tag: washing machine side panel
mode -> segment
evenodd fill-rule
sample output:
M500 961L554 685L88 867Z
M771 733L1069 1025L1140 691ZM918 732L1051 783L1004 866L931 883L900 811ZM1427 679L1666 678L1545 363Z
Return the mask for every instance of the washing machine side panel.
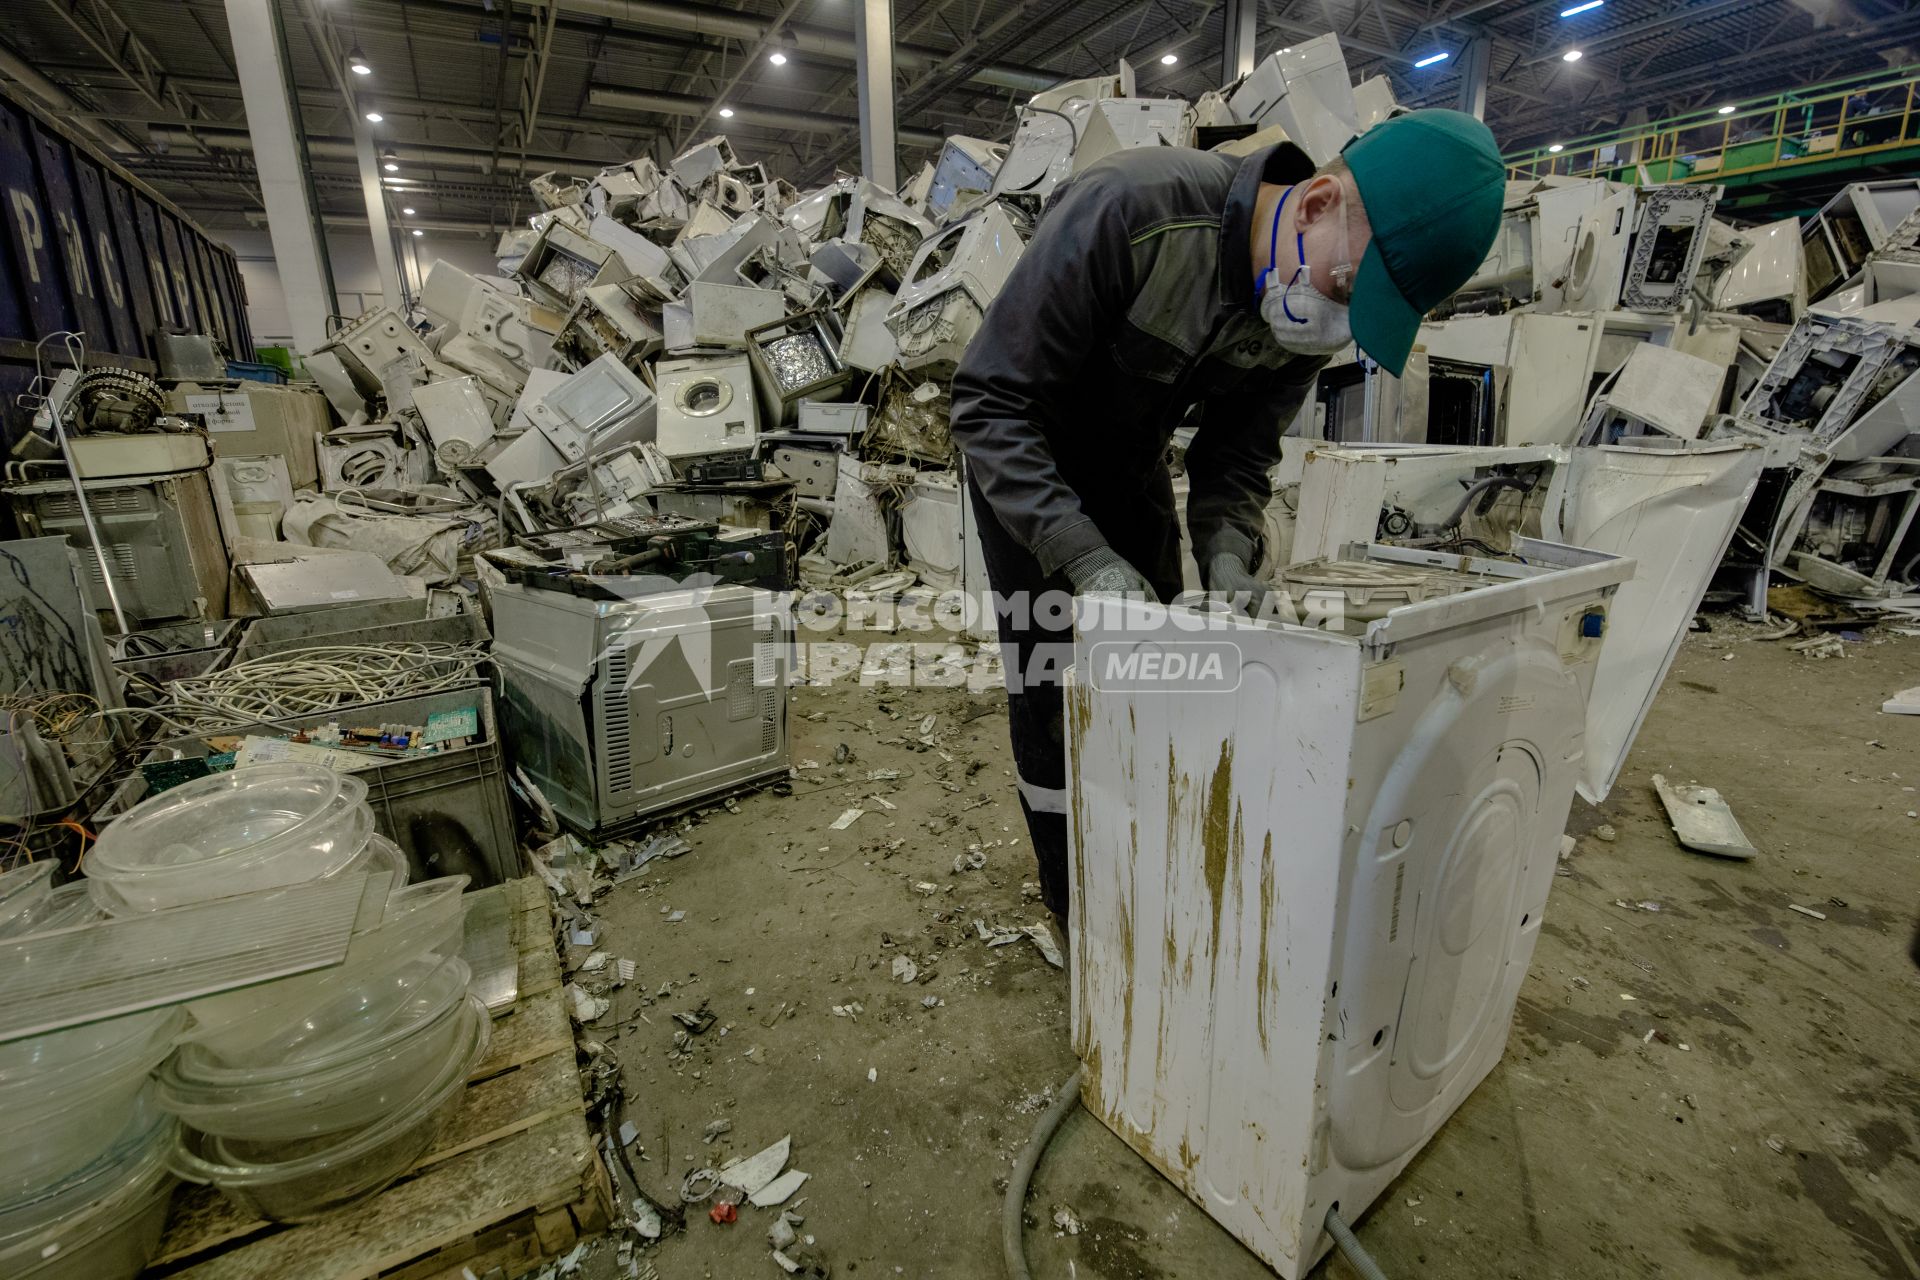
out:
M1131 628L1083 627L1076 643L1076 678L1069 691L1069 824L1073 839L1074 1036L1089 1075L1082 1093L1093 1112L1283 1276L1304 1271L1320 1223L1301 1219L1321 1098L1315 1082L1326 1007L1350 746L1358 701L1360 651L1353 642L1319 633L1244 626L1228 632L1241 658L1240 682L1232 692L1175 694L1102 689L1090 678L1096 645L1166 646L1193 639L1155 606L1139 606Z

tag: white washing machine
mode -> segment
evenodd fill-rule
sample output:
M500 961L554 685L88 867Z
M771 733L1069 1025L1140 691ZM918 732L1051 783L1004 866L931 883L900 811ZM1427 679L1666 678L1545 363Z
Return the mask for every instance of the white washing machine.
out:
M1629 559L1526 540L1523 564L1375 546L1289 570L1299 587L1355 601L1342 630L1253 621L1134 601L1083 602L1068 697L1073 1041L1086 1069L1082 1100L1098 1117L1287 1280L1297 1280L1331 1245L1322 1225L1330 1205L1357 1219L1498 1061L1538 932L1580 766L1587 699L1614 589L1635 571Z
M654 367L658 401L658 431L656 443L661 453L670 459L753 449L758 439L758 417L751 365L746 354L660 359Z

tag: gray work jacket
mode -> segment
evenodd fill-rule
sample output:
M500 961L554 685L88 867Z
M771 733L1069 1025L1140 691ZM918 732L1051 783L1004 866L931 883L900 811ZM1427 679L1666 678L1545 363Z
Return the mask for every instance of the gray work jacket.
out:
M1259 315L1250 250L1250 223L1260 182L1295 183L1311 175L1314 166L1300 150L1285 143L1239 159L1181 148L1132 149L1100 160L1062 188L960 362L953 387L951 428L976 483L1011 536L1028 548L1047 574L1106 540L1095 525L1124 510L1128 497L1165 484L1162 458L1173 430L1199 405L1198 431L1187 455L1189 528L1199 565L1228 550L1252 562L1283 434L1326 361L1285 351Z

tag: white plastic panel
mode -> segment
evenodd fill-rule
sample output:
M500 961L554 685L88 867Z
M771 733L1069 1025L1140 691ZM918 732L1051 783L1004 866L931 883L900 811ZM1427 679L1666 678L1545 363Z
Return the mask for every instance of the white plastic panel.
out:
M1252 71L1228 102L1238 117L1263 129L1277 125L1319 165L1335 157L1360 128L1351 79L1336 35L1329 33L1272 53Z
M1573 449L1558 533L1547 533L1575 545L1630 558L1637 562L1636 576L1616 592L1587 710L1587 734L1579 793L1596 805L1606 799L1760 476L1765 450L1739 443L1698 443L1681 450L1626 445Z
M569 462L583 460L589 452L619 443L652 438L655 422L654 393L615 356L600 357L553 390L531 407L529 414L534 424Z
M1793 303L1796 316L1806 303L1806 286L1801 256L1801 228L1799 218L1790 218L1742 230L1738 233L1750 246L1716 282L1712 301L1714 309L1729 310L1765 300L1782 299Z

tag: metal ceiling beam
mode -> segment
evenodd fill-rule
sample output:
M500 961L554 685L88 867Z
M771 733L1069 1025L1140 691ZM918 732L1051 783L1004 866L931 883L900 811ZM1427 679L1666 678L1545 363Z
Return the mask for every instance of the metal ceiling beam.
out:
M6 45L0 43L0 75L16 83L32 97L39 100L57 116L66 119L101 145L109 154L122 156L140 151L138 144L93 116L89 108L77 101L63 88L46 77Z
M779 34L803 0L787 0L786 5L768 27L767 33L746 50L739 59L734 73L694 121L677 135L673 148L676 153L694 138L716 111L726 104L728 98L746 75L758 66L780 39Z
M492 109L474 105L456 105L381 94L377 105L391 119L411 117L490 125L493 117ZM633 135L633 146L644 149L650 132L629 120L571 116L562 124L547 127L588 132L615 131ZM132 124L161 124L184 128L190 123L175 117L146 116L135 112L94 112L99 118L123 120ZM343 106L337 96L322 90L307 89L300 94L302 109L337 110ZM188 79L183 82L201 92L237 91L237 86L214 81ZM211 119L216 127L245 128L244 116L237 101L232 104L233 112L225 119ZM619 138L606 139L617 146L622 144Z
M1028 17L1043 0L1017 0L1010 7L951 54L946 65L916 82L899 95L895 105L897 117L906 117L952 85L966 79L974 68L992 55L980 52L992 49L1006 31ZM857 131L853 134L843 134L816 157L806 176L806 181L811 181L836 164L840 158L859 145ZM901 142L908 142L914 130L899 129L896 134Z
M849 117L741 104L734 106L734 121L769 129L836 135L857 140L859 121ZM642 112L696 117L706 109L707 101L697 96L648 92L594 84L589 90L589 99L593 105ZM933 147L944 146L945 136L925 130L899 129L900 142Z
M1852 40L1852 50L1863 54L1920 39L1920 25L1909 19L1897 22L1864 21L1845 28L1825 28L1780 44L1755 49L1747 54L1718 59L1711 65L1716 84L1732 96L1740 96L1739 82L1726 79L1726 72L1763 60L1774 63L1809 50L1831 48L1836 41ZM1703 78L1701 68L1690 67L1652 77L1642 77L1603 98L1559 103L1557 112L1537 111L1517 113L1506 122L1514 131L1548 133L1557 116L1576 116L1591 121L1594 111L1627 102L1648 103L1650 93L1669 85L1680 85ZM1774 67L1763 73L1778 92L1783 68ZM1514 146L1519 139L1508 139L1505 145Z
M386 144L399 160L416 164L478 170L484 173L497 171L490 147L478 146L468 148L446 145ZM576 153L561 155L527 155L529 162L562 171L590 176L610 165L621 163L632 157L590 158ZM357 160L352 138L310 136L309 151L315 158L352 163ZM210 146L226 150L252 151L251 136L244 131L207 129L195 131ZM172 145L185 141L189 135L175 126L155 126L149 130L155 144Z
M1711 0L1704 4L1681 8L1662 16L1637 22L1581 40L1560 42L1563 47L1577 47L1589 54L1646 36L1683 22L1690 24L1729 10L1755 7L1769 0ZM1525 67L1558 60L1562 55L1558 52L1537 54L1519 65Z
M807 25L788 25L783 31L770 20L720 8L671 0L528 0L535 10L555 3L568 12L594 15L620 25L725 38L752 44L766 39L771 32L789 38L792 47L801 52L851 63L858 58L853 33ZM970 68L967 78L983 85L1036 92L1049 87L1064 77L1049 71L1002 62ZM896 46L896 65L903 71L931 72L955 56L948 51L922 46Z
M519 92L518 112L513 123L514 132L512 145L517 149L519 162L516 172L524 176L527 149L537 127L559 10L555 7L549 9L546 20L538 26L538 36L531 60L523 69Z
M190 120L205 114L204 108L174 82L153 53L106 0L45 0L45 4L67 23L89 47L155 107L171 109Z

